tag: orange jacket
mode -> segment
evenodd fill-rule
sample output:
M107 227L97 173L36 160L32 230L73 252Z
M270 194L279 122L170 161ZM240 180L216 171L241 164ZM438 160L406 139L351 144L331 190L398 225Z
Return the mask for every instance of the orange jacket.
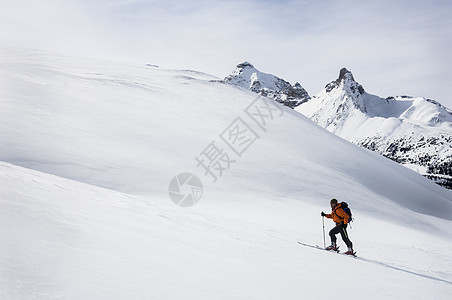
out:
M341 204L339 202L331 214L326 214L325 216L328 218L333 219L333 221L337 224L341 223L342 222L345 224L347 224L349 219L349 215L341 208Z

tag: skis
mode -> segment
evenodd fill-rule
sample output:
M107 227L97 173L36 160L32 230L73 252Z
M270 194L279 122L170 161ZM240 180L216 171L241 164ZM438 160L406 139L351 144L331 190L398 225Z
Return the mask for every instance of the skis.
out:
M314 245L308 244L298 241L299 244L304 246L313 248L321 250L324 250L330 252L335 252L339 254L348 256L357 257L355 252L352 254L348 254L342 253L339 251L339 247L337 247L337 250L328 250L324 248L317 245Z

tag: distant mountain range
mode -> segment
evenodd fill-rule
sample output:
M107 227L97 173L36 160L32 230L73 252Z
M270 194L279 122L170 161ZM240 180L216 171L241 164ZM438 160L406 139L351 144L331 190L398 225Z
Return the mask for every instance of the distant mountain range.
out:
M399 96L384 98L367 93L361 84L356 82L351 72L345 68L341 69L337 79L327 84L324 89L311 98L307 91L298 83L293 85L278 77L258 71L252 64L246 62L239 65L223 82L239 86L273 99L302 113L321 126L341 137L355 144L378 153L420 173L444 187L452 189L452 111L435 101L421 97Z

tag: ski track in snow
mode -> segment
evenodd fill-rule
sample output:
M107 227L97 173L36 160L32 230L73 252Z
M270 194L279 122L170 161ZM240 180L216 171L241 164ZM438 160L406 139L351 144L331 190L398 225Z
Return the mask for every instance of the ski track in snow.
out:
M429 272L428 271L422 270L411 271L406 268L396 266L389 263L372 259L367 258L357 255L358 256L350 257L351 258L368 263L369 263L388 268L407 273L425 278L426 278L444 283L451 284L452 284L452 281L447 280L436 277L429 275L424 274ZM298 243L304 246L310 247L315 249L322 250L336 254L332 251L328 251L325 249L317 245L313 245L305 243L299 242ZM337 254L341 254L343 257L345 254L341 252L342 253L337 253Z
M364 257L357 256L356 259L369 263L370 263L388 268L407 273L425 278L438 281L444 283L451 284L452 286L452 281L450 281L436 277L424 274L428 272L429 271L410 271L410 270L395 266L384 262L366 258Z

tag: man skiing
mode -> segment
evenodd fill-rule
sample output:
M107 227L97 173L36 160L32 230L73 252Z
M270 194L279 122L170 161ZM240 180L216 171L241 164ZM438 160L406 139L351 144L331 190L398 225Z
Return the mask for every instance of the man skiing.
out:
M337 241L336 234L340 233L343 240L347 246L349 250L344 254L350 255L354 255L353 246L352 242L349 240L348 235L346 230L347 226L350 216L341 208L341 204L335 199L331 199L330 203L332 210L332 214L326 214L322 211L320 216L326 217L332 219L337 224L329 233L331 240L331 245L326 248L326 250L338 250L336 242Z

